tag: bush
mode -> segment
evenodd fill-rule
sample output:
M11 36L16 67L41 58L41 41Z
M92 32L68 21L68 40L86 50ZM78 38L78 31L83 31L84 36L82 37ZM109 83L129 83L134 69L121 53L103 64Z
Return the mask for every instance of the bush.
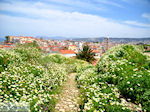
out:
M119 46L112 49L105 54L100 60L97 66L97 69L98 73L103 74L101 73L106 74L103 78L107 83L114 84L118 87L122 95L127 98L130 98L132 102L142 104L143 108L143 110L145 109L148 111L149 100L148 99L144 99L147 101L142 101L143 94L149 90L150 88L150 79L149 81L150 73L150 61L136 46L128 45L122 45L124 46Z
M130 45L120 45L122 46L117 46L111 49L102 56L97 65L96 68L87 67L80 70L78 75L77 77L78 87L80 87L81 93L84 95L81 95L82 101L81 106L83 111L92 111L119 112L123 112L134 111L127 107L121 99L120 101L120 94L124 97L132 102L137 104L140 105L141 103L143 110L148 112L150 103L149 99L150 81L150 61L148 57L143 54L141 50L140 51L138 47ZM138 105L136 109L139 109ZM140 110L135 110L135 111L139 111Z
M13 64L15 62L20 63L22 60L22 58L17 54L13 51L11 51L0 49L0 73L6 69L8 68L6 67L10 64Z
M132 110L127 109L119 99L119 94L118 90L113 84L109 84L105 82L104 82L103 78L103 74L99 75L96 72L96 68L94 67L88 66L81 70L77 76L78 87L80 88L81 94L81 102L80 107L82 111L93 112L101 111L110 112L114 111L121 112L129 112Z
M50 60L43 61L43 59L46 59L44 54L39 50L35 44L30 44L29 46L27 45L19 45L19 47L14 49L8 50L0 50L0 62L1 66L0 81L0 98L1 96L0 102L7 103L7 102L18 103L18 104L23 102L26 103L30 103L30 110L35 112L42 111L53 111L55 103L55 99L53 97L57 90L63 83L65 80L68 73L65 62L68 60L63 57L60 59L56 56L50 58L52 59ZM63 59L62 63L59 62ZM55 61L57 60L61 60L59 61Z

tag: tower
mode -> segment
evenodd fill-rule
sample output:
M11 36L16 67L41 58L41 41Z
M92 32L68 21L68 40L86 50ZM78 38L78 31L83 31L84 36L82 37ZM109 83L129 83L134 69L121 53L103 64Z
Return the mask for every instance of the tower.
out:
M102 43L101 50L102 50L102 54L106 52L109 48L109 38L107 37L105 38L104 39Z
M105 38L104 39L104 45L106 52L109 48L109 38L107 37Z

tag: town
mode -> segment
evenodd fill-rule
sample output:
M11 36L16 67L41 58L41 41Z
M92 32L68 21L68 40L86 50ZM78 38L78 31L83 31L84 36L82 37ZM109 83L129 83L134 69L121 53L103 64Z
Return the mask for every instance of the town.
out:
M5 49L9 49L14 48L16 44L22 44L36 42L39 46L42 51L46 53L55 54L61 54L67 57L71 57L76 56L76 52L77 53L81 50L84 45L88 45L92 49L95 54L95 58L100 58L100 56L110 48L116 45L118 45L118 42L117 44L109 41L109 38L103 38L105 39L101 42L87 42L83 41L67 40L46 40L41 38L41 39L33 37L21 36L5 36L6 40L0 45L0 48Z

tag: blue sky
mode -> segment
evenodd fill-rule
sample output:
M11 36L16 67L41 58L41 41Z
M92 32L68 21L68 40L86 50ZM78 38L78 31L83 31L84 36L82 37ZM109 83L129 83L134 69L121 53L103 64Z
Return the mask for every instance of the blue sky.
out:
M77 37L99 37L103 36L114 37L150 37L150 0L0 0L0 37L3 37L7 35L34 36L47 36L49 37L54 36Z

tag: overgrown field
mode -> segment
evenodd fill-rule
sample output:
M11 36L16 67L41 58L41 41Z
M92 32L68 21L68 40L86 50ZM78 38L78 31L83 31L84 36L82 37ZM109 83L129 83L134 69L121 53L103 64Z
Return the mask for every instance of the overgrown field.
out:
M32 44L19 45L14 49L8 50L4 50L0 49L0 101L1 105L5 103L10 103L10 102L19 106L20 105L24 105L29 102L31 112L32 111L37 112L42 111L40 112L47 111L53 111L55 104L54 98L52 96L56 93L58 89L63 83L66 79L68 73L77 71L78 69L86 64L85 62L74 59L65 58L65 57L58 55L49 55L43 54L36 44L32 42Z
M77 79L78 85L81 91L81 97L82 99L80 108L81 108L83 112L87 111L88 112L134 112L140 110L144 111L145 112L150 112L150 57L144 55L138 47L130 45L121 45L123 46L118 46L111 49L101 57L96 67L90 66L82 68L78 73ZM126 105L126 101L134 103L138 107L131 108Z
M49 55L42 53L42 52L35 43L30 44L19 45L15 48L10 50L4 50L0 49L0 105L7 103L12 103L19 106L24 105L28 103L30 106L30 110L34 112L53 111L55 106L55 101L54 97L58 90L62 85L66 79L68 74L72 72L77 72L78 74L76 78L78 86L81 92L81 98L80 107L83 112L133 112L141 110L145 112L150 112L150 57L143 54L141 50L137 46L127 45L118 46L111 49L106 53L102 56L97 65L98 66L93 66L83 61L75 59L66 58L60 55ZM135 104L133 108L126 105L127 101Z

